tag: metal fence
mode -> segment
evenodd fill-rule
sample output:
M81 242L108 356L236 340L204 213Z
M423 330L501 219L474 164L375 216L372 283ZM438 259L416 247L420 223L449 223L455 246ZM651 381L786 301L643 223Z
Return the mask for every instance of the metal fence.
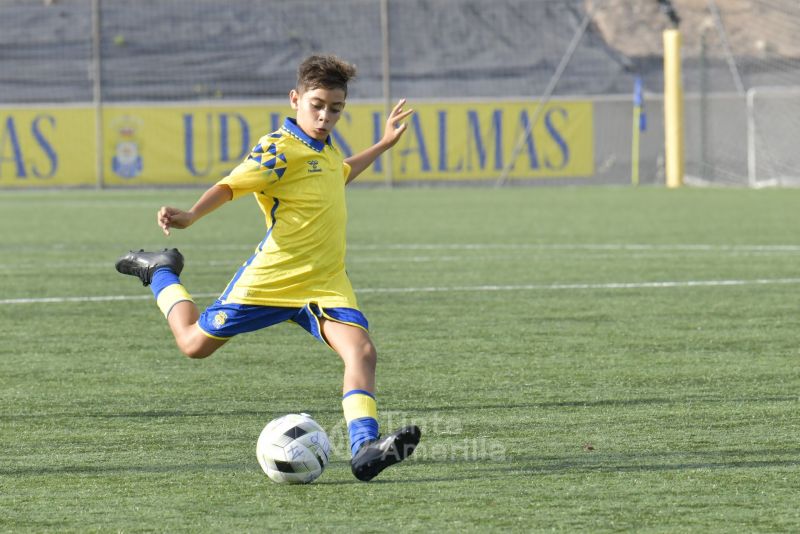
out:
M293 85L296 65L308 54L323 51L337 54L359 66L359 79L351 90L354 98L382 98L387 89L391 94L419 98L540 96L586 11L584 0L436 0L284 0L138 0L134 2L119 0L5 0L0 6L0 103L17 103L217 99L282 98ZM631 63L612 50L595 31L589 31L558 87L558 94L604 94L629 91Z

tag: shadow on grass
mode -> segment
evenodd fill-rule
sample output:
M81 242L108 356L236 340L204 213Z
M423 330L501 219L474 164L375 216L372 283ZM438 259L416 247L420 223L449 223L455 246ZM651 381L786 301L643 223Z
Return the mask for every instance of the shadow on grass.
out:
M661 453L650 455L638 454L615 454L589 453L578 456L523 457L500 461L447 459L443 460L409 459L406 467L423 466L431 472L431 476L416 476L412 478L396 478L393 473L374 480L369 484L401 484L440 483L510 479L518 477L537 476L582 475L596 473L651 473L679 471L755 469L792 468L800 467L800 449L747 451L708 451ZM791 458L767 458L771 456L790 456ZM327 484L351 483L347 482L332 481ZM453 468L461 471L452 472Z
M298 413L297 409L272 409L268 410L230 410L208 411L158 410L128 411L113 413L60 412L5 414L0 414L0 421L4 420L9 421L18 420L41 419L77 418L118 419L149 419L182 418L227 417L249 417L268 418L277 417L282 414L291 413ZM315 409L308 407L299 411L306 411L310 413L327 415L332 414L341 414L341 408Z
M88 465L0 467L0 476L15 476L20 477L58 475L74 475L137 474L160 474L229 472L252 473L261 476L262 472L254 458L253 462L239 462L208 464L137 465ZM349 473L349 461L331 461L327 469L346 469ZM336 483L335 480L328 483Z
M5 467L0 468L0 475L9 476L27 476L70 475L135 474L163 474L181 472L191 472L202 473L212 471L224 472L238 471L242 472L252 470L252 465L240 463L222 464L174 465L129 466L109 465L97 465L43 466Z
M733 403L794 402L800 400L799 396L780 396L735 398L719 397L704 397L683 397L669 398L663 397L627 399L607 399L564 401L555 401L524 403L504 403L477 405L468 405L429 407L414 408L413 412L447 412L514 409L542 409L565 408L598 407L614 407L660 405L677 405L688 404L695 405Z
M577 458L573 459L566 458L554 463L552 459L543 462L524 465L507 465L520 462L486 462L487 466L446 475L440 473L429 476L416 476L412 478L397 478L391 474L383 474L369 484L422 484L496 480L501 479L511 480L520 477L566 475L601 473L649 473L678 471L789 468L800 467L800 459L776 460L750 460L679 462L672 463L666 462L640 463L643 457L631 455L630 462L606 462L600 461L594 464L589 464ZM433 469L475 462L446 461L421 461ZM314 483L332 485L361 483L357 481L327 481L321 480ZM784 454L795 454L799 451L783 451ZM724 452L719 452L719 456L725 456Z
M450 475L434 474L427 476L400 479L389 477L374 480L370 484L399 484L444 483L467 481L480 481L504 479L509 480L521 477L583 475L597 473L646 473L711 470L767 469L800 467L800 459L744 460L694 461L679 461L672 463L667 461L643 462L644 456L631 456L630 462L620 462L618 457L614 462L599 461L590 464L577 458L573 459L565 458L555 462L551 459L541 462L522 463L524 465L509 465L510 463L518 464L519 460L512 462L487 462L487 467L471 468L465 472L455 472ZM472 462L446 461L424 461L433 469L461 463L472 463ZM797 451L784 451L784 454L797 454ZM726 455L720 451L719 456Z
M799 396L760 396L731 398L723 397L684 397L670 398L664 397L625 399L606 399L520 403L499 403L472 405L468 404L443 406L419 406L402 410L386 406L387 411L405 411L422 414L442 412L462 412L491 410L542 409L595 407L609 407L673 405L689 404L694 405L732 403L795 402L800 400ZM208 411L158 410L130 411L114 413L69 412L0 414L0 421L57 418L99 418L115 419L203 417L215 417L236 416L265 418L276 417L281 414L298 412L296 408L275 408L268 410L230 410ZM307 407L303 409L315 415L340 415L342 409L338 406L322 408Z
M705 451L646 454L588 453L578 456L543 456L521 457L505 460L472 460L450 459L435 460L410 458L404 466L396 466L370 484L444 483L471 480L506 479L536 475L546 476L603 473L646 473L680 471L793 468L800 467L800 449L737 451ZM251 462L237 463L121 466L115 465L2 467L0 475L21 477L59 475L154 474L228 472L261 473ZM394 473L401 473L403 468L423 467L428 471L433 471L430 476L418 476L411 478L395 478ZM323 478L314 483L324 485L362 484L357 479L327 480ZM343 469L349 471L349 461L333 461L328 469ZM767 458L771 456L789 456L793 458Z

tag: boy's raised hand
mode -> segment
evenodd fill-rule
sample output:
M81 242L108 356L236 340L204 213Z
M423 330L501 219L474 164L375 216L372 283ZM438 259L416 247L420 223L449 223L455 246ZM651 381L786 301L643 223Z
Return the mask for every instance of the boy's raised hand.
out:
M380 141L365 150L343 160L350 166L350 172L345 183L350 183L365 170L384 152L396 144L407 128L407 124L401 122L415 112L413 109L404 110L403 107L406 102L405 98L399 101L390 112L386 122L384 134Z
M393 146L401 137L407 128L407 124L401 122L415 112L413 109L404 110L403 107L406 103L406 99L402 98L393 108L386 122L384 135L381 141L388 147Z
M166 236L170 236L170 228L184 229L193 223L193 218L191 214L180 209L167 206L162 206L157 213L157 222Z

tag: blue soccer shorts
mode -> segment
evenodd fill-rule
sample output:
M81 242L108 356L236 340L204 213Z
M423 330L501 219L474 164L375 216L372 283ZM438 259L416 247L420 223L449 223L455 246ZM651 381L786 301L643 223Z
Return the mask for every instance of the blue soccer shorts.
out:
M368 320L359 310L351 308L323 308L312 302L300 308L248 305L222 302L218 300L202 313L197 324L207 336L217 339L230 339L236 335L254 331L287 321L296 323L320 341L328 345L321 332L320 319L325 319L362 328L368 331Z

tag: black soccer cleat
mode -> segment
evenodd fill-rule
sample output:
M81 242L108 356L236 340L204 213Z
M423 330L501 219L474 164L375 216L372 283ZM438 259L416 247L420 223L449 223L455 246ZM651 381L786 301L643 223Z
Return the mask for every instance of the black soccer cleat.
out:
M356 453L351 462L351 468L355 477L362 481L366 482L371 480L386 468L403 460L413 453L421 437L421 431L417 426L413 425L402 428L387 436L365 443Z
M159 252L131 251L118 259L115 265L117 271L121 273L138 277L142 282L144 286L150 285L153 273L160 268L168 268L173 271L176 275L180 275L184 265L184 260L182 255L176 248L171 249L165 249Z

